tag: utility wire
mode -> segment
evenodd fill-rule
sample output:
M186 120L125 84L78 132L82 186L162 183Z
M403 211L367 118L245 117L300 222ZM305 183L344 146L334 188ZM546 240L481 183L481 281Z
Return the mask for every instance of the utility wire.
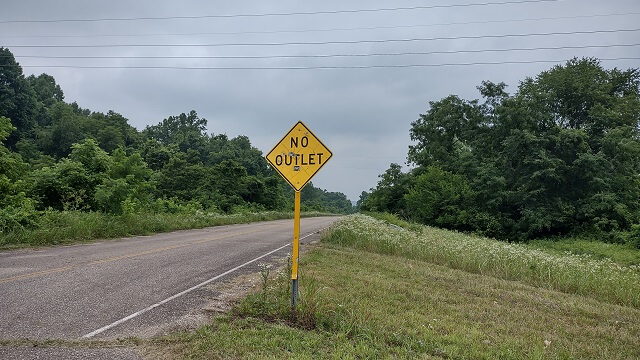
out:
M368 69L391 68L414 68L456 66L496 65L515 64L552 63L562 63L567 60L527 60L523 61L480 62L456 63L422 64L375 65L349 66L324 66L274 67L196 67L174 66L124 66L62 65L0 65L2 67L42 68L59 68L82 69L145 69L192 70L304 70L327 69ZM629 60L640 60L640 57L618 57L616 58L599 58L599 60L606 61Z
M115 21L165 20L184 19L230 18L245 17L289 16L304 15L320 15L350 13L365 13L370 12L393 11L418 10L428 9L451 8L456 8L480 6L505 5L516 4L551 2L562 1L560 0L520 0L516 1L503 1L476 3L419 6L386 8L366 9L340 10L305 12L271 13L251 14L237 14L205 15L174 16L156 17L140 17L118 18L69 19L53 19L31 20L6 20L0 21L0 24L31 23L50 23L73 22L92 22Z
M4 45L5 47L18 48L100 48L123 47L213 47L236 46L276 46L299 45L318 45L341 44L352 44L375 43L427 41L444 40L476 39L495 38L518 37L564 35L590 34L607 33L633 32L640 31L640 27L633 29L600 30L584 31L560 32L533 33L517 34L482 35L447 37L413 38L397 39L363 40L347 40L312 42L290 42L268 43L225 43L203 44L99 44L77 45Z
M13 55L14 57L19 58L56 59L270 59L293 58L323 58L346 57L367 57L390 56L424 55L447 54L474 53L497 52L524 51L554 50L603 48L640 46L640 42L630 44L607 44L576 46L541 47L523 48L482 49L416 52L375 53L357 54L325 54L303 55L239 56L135 56L84 56L62 55L58 56L36 55ZM12 55L0 55L0 58L5 57L9 57Z
M337 28L313 29L291 30L255 31L225 32L202 32L180 33L162 33L140 34L100 34L84 35L80 34L66 35L0 35L0 38L89 38L112 37L145 37L168 36L186 36L209 35L230 35L263 34L296 33L322 32L343 31L392 29L444 26L473 25L483 24L502 23L531 21L552 20L562 20L592 18L604 17L640 15L640 12L629 12L625 13L618 13L570 16L527 18L499 20L436 23L428 24L422 24L387 26L361 27Z

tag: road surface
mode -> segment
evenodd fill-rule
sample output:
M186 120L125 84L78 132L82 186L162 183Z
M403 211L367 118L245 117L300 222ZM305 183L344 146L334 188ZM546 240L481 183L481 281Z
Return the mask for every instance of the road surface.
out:
M247 272L255 272L260 264L284 257L291 251L293 220L281 220L269 222L224 226L105 241L88 244L0 252L0 340L35 339L109 339L136 336L181 317L205 303L211 295L210 285ZM331 225L338 218L331 217L301 219L301 237L309 235L303 242L319 238L317 232Z

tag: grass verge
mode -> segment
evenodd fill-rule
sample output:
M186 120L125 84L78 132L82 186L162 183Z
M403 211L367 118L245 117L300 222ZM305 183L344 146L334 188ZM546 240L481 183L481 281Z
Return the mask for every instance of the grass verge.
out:
M627 244L607 243L600 241L578 238L566 238L562 239L545 239L533 240L527 243L528 248L538 249L555 254L562 255L570 254L587 256L594 259L603 260L608 259L623 266L636 265L640 265L640 249L631 246Z
M401 228L390 228L384 221L361 215L349 216L338 225L326 239L327 242L383 254L398 255L413 259L418 259L482 275L493 276L508 280L519 280L534 286L589 296L604 301L640 308L640 266L636 265L623 266L608 259L598 260L586 255L565 254L560 255L530 248L522 244L507 243L486 238L424 226L420 226L417 232Z
M449 243L463 241L460 234L449 232L430 233L433 228L411 235L405 230L362 216L349 216L329 231L320 245L302 259L300 282L301 301L295 314L289 310L289 282L286 269L274 277L264 267L262 288L237 305L234 311L214 320L212 324L190 333L186 332L155 340L152 346L168 358L348 358L559 359L583 358L620 359L640 358L640 308L612 303L604 296L581 296L578 291L564 293L533 285L538 281L512 281L501 278L503 265L499 258L487 258L482 273L450 268L448 261L440 260L445 266L432 262L432 257L405 251L419 249L417 244L400 246L394 242L420 242L421 237L438 236L437 241L429 246L442 247L453 256L461 256ZM492 251L494 245L489 240L475 239ZM488 270L492 265L497 269L495 276Z
M214 226L293 218L293 212L265 212L251 213L247 212L227 215L203 212L167 214L134 214L116 215L94 212L64 211L66 212L45 212L40 227L33 229L20 229L4 233L0 232L0 249L75 243L93 240L138 235L145 235L176 230L200 228ZM328 215L321 213L310 212L301 214L306 217Z
M612 243L581 237L552 237L550 238L537 239L524 243L528 248L539 250L556 255L580 255L584 257L589 257L595 260L609 260L622 266L630 266L635 265L640 266L640 249L628 244ZM366 215L409 230L420 232L424 231L424 226L419 224L410 222L400 219L396 216L388 213L366 213Z

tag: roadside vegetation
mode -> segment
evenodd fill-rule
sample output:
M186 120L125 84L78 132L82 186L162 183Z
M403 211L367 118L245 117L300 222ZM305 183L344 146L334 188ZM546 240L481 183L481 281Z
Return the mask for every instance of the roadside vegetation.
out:
M627 359L640 357L640 304L637 298L640 282L640 271L635 266L620 266L580 256L566 254L553 256L523 245L512 246L503 242L422 226L410 229L362 215L352 215L342 220L325 234L322 242L302 258L300 282L301 300L295 314L289 308L290 294L288 269L277 270L262 266L263 281L259 289L237 305L232 312L214 319L212 323L193 332L177 334L152 341L151 352L161 349L167 357L196 358L370 358L568 359L575 358ZM592 274L592 265L599 276L608 277L610 288L625 288L621 293L605 290ZM546 273L529 267L533 258L542 264Z
M436 227L475 233L506 241L524 242L536 239L570 237L640 247L640 70L636 68L624 69L607 69L595 58L574 58L565 63L524 79L510 93L506 84L483 81L478 87L480 99L466 100L453 95L429 103L428 110L411 123L410 135L411 141L407 158L412 170L405 172L399 164L391 164L371 191L362 193L359 202L361 210L396 214L402 218Z
M607 243L597 240L581 237L562 237L560 238L550 238L533 240L525 244L530 248L537 249L559 255L569 254L582 255L595 259L610 260L623 266L632 265L640 266L640 249L629 244Z
M53 211L44 211L40 220L40 226L36 228L20 228L0 233L0 249L8 249L35 246L42 246L74 243L95 240L157 233L185 229L193 229L214 226L293 218L293 212L277 211L268 211L254 212L244 211L231 214L214 213L197 210L189 211L185 210L178 213L137 213L118 215L96 212L65 211L61 212ZM332 214L317 212L302 212L301 217L325 216Z
M531 248L525 245L503 242L487 238L423 226L409 230L400 227L392 231L381 221L368 216L354 215L334 229L325 240L329 243L389 255L397 255L408 258L421 260L477 274L524 282L533 286L584 295L602 301L640 308L640 263L629 265L622 265L608 258L597 259L592 256L568 253L558 254ZM631 253L637 255L639 251L635 249L627 249Z
M21 244L40 245L103 237L120 236L202 226L254 218L278 218L293 210L293 193L289 186L267 163L260 150L254 147L246 136L228 137L224 134L209 133L208 121L192 111L169 117L140 131L129 124L129 120L114 111L103 113L82 108L76 103L65 103L63 91L52 76L46 74L25 76L9 49L0 47L0 168L0 246ZM301 193L303 212L348 213L354 211L345 194L323 190L308 184Z

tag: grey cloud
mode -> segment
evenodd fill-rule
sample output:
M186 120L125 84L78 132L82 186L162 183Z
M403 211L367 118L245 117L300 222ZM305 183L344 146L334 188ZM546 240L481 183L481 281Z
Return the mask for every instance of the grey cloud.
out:
M193 109L209 120L209 132L249 136L253 144L264 152L268 151L296 121L303 120L334 151L335 157L314 179L314 184L332 191L342 191L355 201L361 191L376 185L379 175L393 162L403 164L409 143L410 124L428 109L428 103L454 93L469 100L479 97L476 87L483 80L504 81L513 92L521 80L550 68L553 63L510 65L456 66L397 69L319 70L187 70L25 68L25 74L46 72L54 76L65 92L66 98L94 111L114 110L129 118L132 124L140 129L173 115ZM473 49L637 43L637 32L604 34L449 40L369 44L257 47L30 49L11 49L11 44L215 43L228 42L278 42L471 36L475 35L636 28L640 15L528 21L486 22L531 18L640 12L640 3L634 0L612 2L567 0L546 3L354 14L150 21L27 24L0 24L0 46L7 44L22 65L50 64L152 65L191 66L296 66L490 62L534 60L566 60L574 56L621 57L640 57L640 47L449 54L395 57L234 60L227 59L99 60L75 60L29 59L20 55L82 55L284 55L465 50ZM24 0L4 4L0 20L23 19L86 18L289 12L400 6L397 2L368 1L305 3L294 1L265 2L261 1L226 2L112 1L108 2L66 1L60 3ZM64 38L11 38L6 36L45 34L80 35L266 31L365 27L475 22L487 23L345 31L222 35ZM639 67L639 60L604 61L606 67ZM423 2L403 2L402 6L423 5ZM458 0L458 4L473 2Z

